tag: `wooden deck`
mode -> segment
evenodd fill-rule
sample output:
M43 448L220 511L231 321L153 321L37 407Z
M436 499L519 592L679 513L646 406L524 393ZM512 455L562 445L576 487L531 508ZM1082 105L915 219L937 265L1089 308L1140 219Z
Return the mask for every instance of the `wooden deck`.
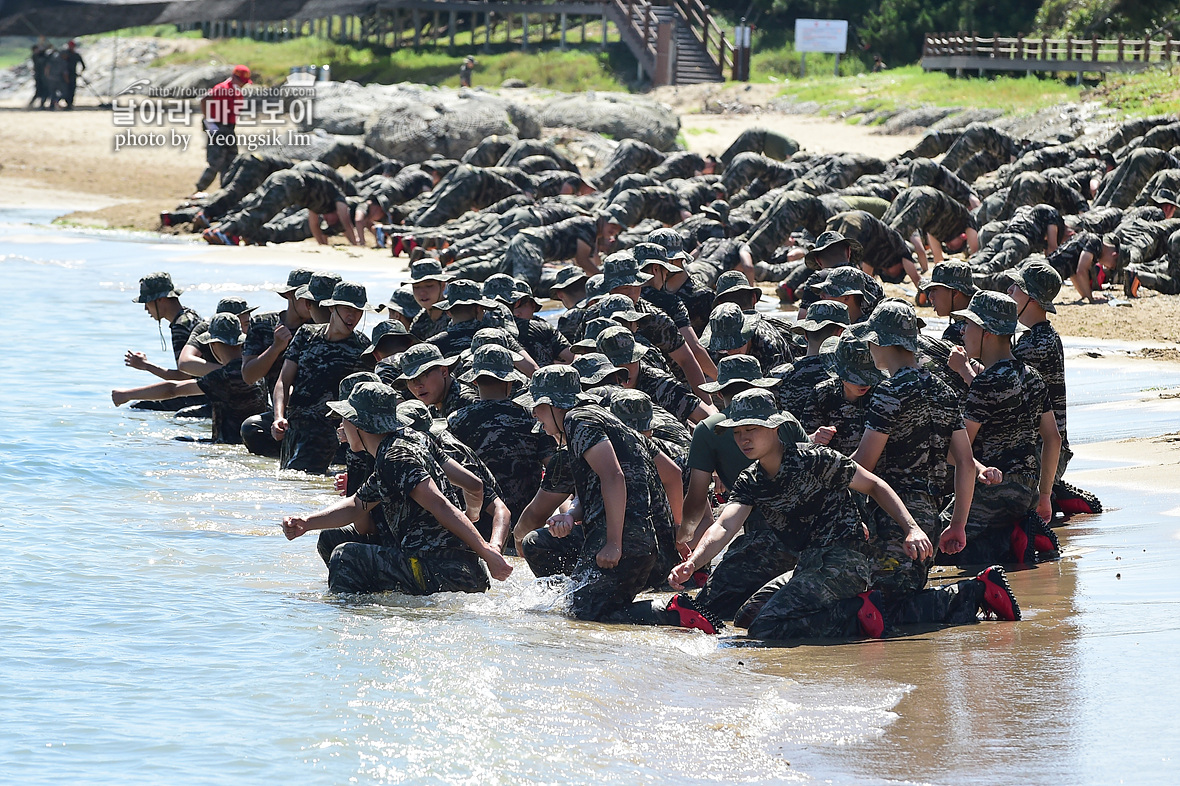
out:
M1031 72L1103 73L1140 71L1152 67L1167 66L1177 61L1180 50L1169 35L1163 40L1141 39L1100 39L1095 36L1089 39L1052 39L1044 37L1002 37L997 34L989 38L974 33L957 32L953 33L930 33L925 36L921 65L926 71Z

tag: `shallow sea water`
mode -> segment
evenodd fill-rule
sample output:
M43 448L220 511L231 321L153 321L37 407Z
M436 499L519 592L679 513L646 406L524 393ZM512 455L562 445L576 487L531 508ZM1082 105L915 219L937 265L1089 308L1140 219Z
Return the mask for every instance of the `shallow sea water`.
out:
M276 779L300 783L742 783L820 782L1063 783L1157 782L1176 767L1160 750L1175 743L1176 685L1135 682L1174 669L1180 595L1173 590L1180 519L1157 513L1180 505L1175 496L1100 490L1114 511L1072 528L1069 559L1012 577L1030 621L1015 625L992 623L887 642L765 650L680 631L572 623L555 612L556 597L534 585L522 561L510 581L481 596L335 598L324 593L325 570L309 536L289 544L277 528L283 513L312 510L332 499L327 482L300 476L279 477L272 464L236 448L177 442L172 436L202 436L208 425L110 406L109 389L152 381L121 364L125 349L144 349L156 362L171 362L143 308L130 302L143 273L169 268L187 303L207 314L221 295L240 294L267 310L282 302L262 287L282 281L284 268L202 262L190 245L14 225L39 214L0 215L0 270L11 305L0 321L0 546L7 563L0 577L0 685L0 779L24 783L231 783ZM360 273L375 302L396 284L400 273ZM1111 579L1113 551L1121 549L1127 581Z

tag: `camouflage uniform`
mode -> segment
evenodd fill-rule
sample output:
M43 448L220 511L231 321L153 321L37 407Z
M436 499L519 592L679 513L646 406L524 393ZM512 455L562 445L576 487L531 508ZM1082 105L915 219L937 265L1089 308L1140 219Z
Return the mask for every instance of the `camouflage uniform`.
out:
M1084 196L1066 183L1035 172L1026 172L1017 176L1013 181L1000 217L1005 219L1011 217L1018 207L1028 205L1049 204L1063 213L1074 214L1086 212L1089 206Z
M860 552L865 548L864 527L848 487L857 469L854 462L829 448L805 444L786 446L780 471L772 477L758 464L752 465L736 480L729 501L761 510L768 525L778 536L786 547L799 555L791 578L777 577L757 592L735 615L735 624L747 626L750 637L764 639L792 638L807 635L808 618L839 602L868 589L871 576L871 562Z
M336 433L336 422L329 417L326 402L335 399L340 381L356 371L368 370L363 353L371 343L362 334L355 332L343 340L334 342L326 340L328 324L300 326L287 349L285 359L298 366L286 403L286 415L289 426L282 442L279 468L299 470L314 474L324 474L338 451L339 443Z
M201 209L205 216L210 221L216 220L228 213L241 200L260 186L271 174L294 166L296 160L285 157L256 152L237 156L227 172L221 187Z
M650 601L633 603L635 595L647 585L656 559L655 527L652 518L652 494L663 494L662 486L650 487L649 482L656 473L649 450L636 433L622 424L614 415L596 404L581 404L568 411L563 424L568 446L568 471L578 498L583 505L582 539L570 575L575 584L568 597L569 613L577 619L590 621L652 624L654 611ZM606 511L600 479L584 458L584 453L604 440L609 440L624 474L627 490L626 510L622 538L622 555L616 567L604 570L597 565L596 554L606 545ZM555 540L545 529L532 532L522 541L523 555L531 566L547 562L546 551Z
M783 364L770 370L769 376L782 380L776 391L776 403L780 411L789 412L801 420L811 398L818 387L832 378L823 359L817 355L800 357L792 363Z
M1115 168L1104 176L1098 193L1092 202L1096 207L1111 206L1125 209L1130 206L1153 175L1160 170L1180 168L1180 159L1161 149L1140 147L1136 149Z
M246 384L241 377L242 359L236 359L194 381L208 398L211 406L213 443L222 444L240 444L243 421L250 417L264 412L267 408L266 390L258 383L251 385Z
M979 168L993 169L1008 162L1019 150L1016 140L1003 132L986 123L973 123L963 130L962 134L947 151L941 164L968 182L972 182L982 173ZM988 159L991 165L979 164L968 166L972 159L978 161L981 154Z
M869 400L866 428L889 437L873 471L896 492L914 519L933 543L937 543L941 527L939 503L952 434L965 428L956 394L939 379L924 369L907 367L877 385ZM905 534L895 520L874 502L868 501L869 522L873 531L872 552L876 559L874 587L884 591L888 598L919 591L925 586L931 562L913 560L904 551Z
M858 210L838 214L829 219L826 225L826 231L838 232L861 247L861 259L870 264L876 274L894 283L899 282L904 275L894 276L885 272L906 260L912 260L912 254L906 244L905 238L897 231L867 212Z
M941 191L962 204L966 205L975 194L970 185L965 182L946 167L927 158L916 158L908 163L904 168L903 179L908 180L909 186L931 186Z
M1067 427L1067 396L1064 351L1060 336L1049 321L1045 320L1034 325L1021 335L1012 348L1013 356L1040 375L1046 388L1049 403L1053 411L1062 442L1060 458L1055 480L1060 480L1073 454L1069 447Z
M336 212L336 204L345 202L344 194L331 180L318 174L304 173L293 170L283 170L268 177L261 186L241 202L238 210L226 216L217 226L224 234L241 236L251 240L258 239L261 227L288 206L305 207L311 211L322 215Z
M689 417L701 403L700 399L686 386L670 374L650 365L641 362L634 388L648 394L653 402L666 410L682 423L687 421Z
M1079 231L1059 246L1052 254L1048 255L1047 261L1058 273L1065 280L1076 273L1080 258L1083 253L1090 253L1093 261L1091 268L1091 284L1093 285L1098 266L1097 262L1102 252L1101 236L1089 231Z
M489 168L477 168L462 164L449 175L445 184L441 182L430 195L425 208L415 213L412 218L414 224L426 227L436 227L461 216L470 210L485 208L506 197L521 193L522 189L514 182Z
M805 432L812 435L819 427L830 426L837 430L829 443L828 447L846 456L851 456L859 445L865 426L871 392L854 401L848 401L844 394L844 387L842 379L830 377L815 386L808 399L797 414L799 420Z
M348 165L358 172L363 173L390 160L375 150L362 143L339 140L317 155L317 160L329 167L336 169Z
M737 154L726 166L721 182L728 194L737 196L742 189L748 188L746 196L760 195L773 188L784 185L802 176L807 170L806 164L795 164L778 161L770 157L752 152L743 152Z
M962 135L963 129L942 131L927 131L913 148L903 155L907 158L934 158L947 152L950 148Z
M787 191L782 193L766 211L758 222L743 236L755 261L768 261L774 250L788 241L791 233L801 229L816 235L823 232L832 212L819 198L797 191Z
M673 225L681 221L683 212L691 212L691 206L675 191L665 185L656 185L627 190L620 193L606 206L612 215L624 226L634 226L644 219L653 219L667 225Z
M664 182L675 179L687 179L693 177L705 168L705 160L699 153L683 151L668 154L661 163L650 169L647 174L658 181Z
M558 329L546 320L536 316L528 320L519 318L515 320L518 328L520 343L539 367L561 362L560 355L570 348L570 343Z
M528 283L534 292L541 292L541 274L544 263L571 260L576 256L578 240L584 242L593 250L596 246L598 227L596 217L587 215L581 215L545 226L522 229L509 243L502 259L472 263L459 262L453 267L457 273L477 281L482 281L497 273L505 273Z
M189 340L197 326L204 322L196 310L183 306L176 319L171 322L169 328L171 344L174 354L174 360L178 360L181 352Z
M492 166L498 163L508 150L512 148L513 144L518 141L516 137L508 135L494 135L483 138L476 146L466 151L461 158L462 163L482 167Z
M1008 560L1010 556L1009 533L1013 525L1037 505L1039 477L1038 432L1040 415L1052 409L1046 385L1037 372L1016 359L999 361L979 374L972 383L963 407L963 419L981 423L973 444L974 457L983 465L1000 469L1004 477L1000 484L989 486L977 483L967 523L967 548L955 555L940 555L939 562L954 564L987 564ZM943 523L949 523L954 499L942 512Z
M754 127L743 131L718 159L727 167L737 154L745 152L758 153L779 161L787 160L799 150L799 144L794 139L775 131L764 128Z
M505 503L511 512L513 525L540 488L543 466L556 450L553 440L542 432L538 433L533 417L513 401L490 401L478 400L449 415L448 423L449 430L480 457L495 477Z
M600 190L609 189L621 176L632 173L644 173L658 165L664 160L665 154L642 142L632 139L623 139L605 164L602 172L594 179Z
M930 186L908 188L900 194L882 218L883 222L896 231L904 238L908 238L916 232L921 232L924 240L927 233L941 241L948 241L957 237L969 228L978 229L976 222L964 206L942 192Z
M1005 291L1011 282L1003 275L1006 271L1016 267L1029 256L1030 248L1029 240L1022 234L1015 232L1002 232L991 237L983 247L969 258L974 284L979 288L1000 291Z
M454 535L440 525L434 516L412 499L410 494L422 481L431 480L451 503L462 510L463 501L440 467L446 457L436 442L424 435L404 429L385 437L378 450L373 473L356 494L357 499L368 504L378 503L383 513L382 523L378 526L381 545L348 541L335 547L329 561L329 587L331 591L352 593L394 591L412 595L426 595L438 592L484 592L490 584L486 571L478 557Z

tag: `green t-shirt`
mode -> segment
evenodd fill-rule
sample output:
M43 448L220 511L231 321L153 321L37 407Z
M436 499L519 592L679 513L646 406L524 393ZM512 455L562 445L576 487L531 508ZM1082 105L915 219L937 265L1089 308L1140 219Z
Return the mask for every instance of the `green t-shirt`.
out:
M876 218L880 219L888 209L891 203L887 200L878 197L845 195L841 195L840 198L849 205L852 210L862 210L871 214Z
M701 421L694 429L688 457L688 468L717 474L727 489L732 487L739 474L753 463L738 447L729 429L722 429L719 433L713 428L728 416L722 411ZM796 422L790 421L779 427L780 440L788 444L808 441L807 436Z

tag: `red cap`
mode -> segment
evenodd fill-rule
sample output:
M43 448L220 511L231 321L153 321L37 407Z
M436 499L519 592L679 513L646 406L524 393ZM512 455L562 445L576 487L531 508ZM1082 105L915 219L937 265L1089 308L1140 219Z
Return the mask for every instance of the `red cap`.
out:
M251 84L251 70L245 65L236 65L233 70L233 76L239 79L246 84Z
M70 40L67 45L68 49L72 49L76 48L76 41L72 40Z

